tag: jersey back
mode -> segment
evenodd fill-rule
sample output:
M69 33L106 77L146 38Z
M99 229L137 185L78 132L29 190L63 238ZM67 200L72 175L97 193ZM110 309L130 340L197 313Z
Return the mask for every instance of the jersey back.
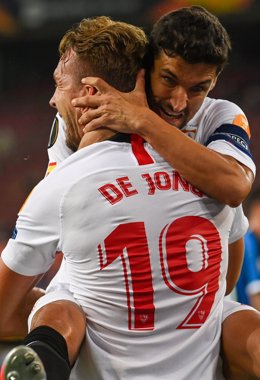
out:
M189 184L156 153L148 147L145 159L133 152L131 144L111 142L103 142L81 150L70 157L36 187L20 215L17 225L17 235L11 247L3 255L4 259L11 262L23 274L35 274L40 266L40 271L49 266L58 247L63 251L66 264L66 270L70 291L87 314L87 341L88 349L101 379L109 380L156 379L213 379L218 357L227 261L227 249L234 218L235 210L214 201ZM31 250L22 246L30 233Z

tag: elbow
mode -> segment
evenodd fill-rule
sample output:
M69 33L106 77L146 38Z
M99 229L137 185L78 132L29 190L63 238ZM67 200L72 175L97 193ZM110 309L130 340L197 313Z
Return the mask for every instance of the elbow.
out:
M239 206L243 201L243 199L241 198L228 198L224 203L231 207L231 208L235 208Z
M219 186L221 186L217 188L221 189L219 196L219 200L224 203L233 208L237 207L246 199L250 192L254 181L254 175L250 169L241 164L237 164L236 170L223 177L219 175L219 180L222 183L218 182Z
M239 206L243 201L246 198L239 194L235 194L235 192L231 192L223 196L224 194L221 196L220 196L218 200L222 203L223 203L231 207L231 208L235 208Z
M242 204L242 202L246 199L249 194L251 189L251 185L247 184L239 186L234 186L229 189L224 198L223 202L232 208L235 208Z

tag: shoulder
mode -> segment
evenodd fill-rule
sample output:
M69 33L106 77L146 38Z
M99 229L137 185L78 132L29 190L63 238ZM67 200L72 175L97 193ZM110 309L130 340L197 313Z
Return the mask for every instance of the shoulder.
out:
M241 123L240 119L247 119L242 109L236 104L230 101L222 99L206 98L203 104L202 112L205 118L210 120L215 119L220 121L218 122L224 122L232 124L236 124L236 122Z
M230 135L230 142L235 142L232 140L242 139L244 144L248 145L251 136L249 123L244 113L240 107L234 103L227 100L219 99L206 98L201 110L200 125L200 134L203 141L207 145L209 141L207 140L214 135L214 139L227 139Z

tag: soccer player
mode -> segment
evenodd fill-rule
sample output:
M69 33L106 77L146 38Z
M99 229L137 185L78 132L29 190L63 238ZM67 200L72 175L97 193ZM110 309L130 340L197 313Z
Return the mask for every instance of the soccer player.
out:
M159 378L214 378L218 354L222 315L222 308L228 259L227 254L228 243L233 243L242 237L248 225L240 208L234 209L213 200L188 182L174 169L150 146L135 135L125 139L120 135L112 141L105 141L80 150L71 156L35 188L20 214L17 223L17 231L3 252L0 264L0 299L1 313L0 330L4 330L6 322L11 320L17 308L40 275L50 267L58 248L64 252L67 281L71 293L85 313L87 322L87 337L86 346L90 351L90 356L100 378L107 379L126 378L130 379ZM97 74L95 55L87 54L82 31L84 22L64 36L60 46L61 58L54 75L57 86L51 103L57 107L67 125L66 134L71 143L78 143L81 133L77 123L79 112L71 106L70 100L88 90L81 82L82 74L99 75L105 79L108 68L108 55L106 50L104 58L105 63ZM27 343L46 359L47 380L68 378L73 356L67 349L64 337L47 326L41 326L27 336ZM127 90L130 85L129 61L126 70L119 78L118 68L114 78L109 70L109 79L121 90ZM51 360L60 370L49 375ZM108 34L115 36L115 24ZM120 53L124 44L120 43L117 47ZM90 41L96 46L97 36ZM99 36L103 46L105 36ZM113 62L117 61L113 50ZM84 322L79 327L79 335ZM61 315L60 324L65 316ZM51 318L60 318L57 314Z
M55 140L55 139L54 138L54 140ZM51 147L51 149L52 149L52 148ZM52 164L52 166L53 166L53 165Z
M246 116L238 106L226 100L208 98L208 93L213 89L222 70L228 60L230 49L230 38L217 18L202 8L194 6L187 8L183 8L165 15L153 27L150 38L150 49L146 67L149 107L144 89L144 78L140 76L135 89L129 94L123 94L106 85L101 79L86 78L84 83L95 87L99 92L95 95L75 100L74 105L93 108L81 116L80 121L90 131L104 126L117 131L138 134L148 142L174 167L195 186L215 199L233 207L239 205L249 193L255 173L255 169L249 149L250 130Z
M197 6L182 9L165 16L157 23L152 32L151 41L150 64L152 72L150 86L153 96L150 104L167 123L159 122L158 117L150 110L141 106L147 107L144 91L143 77L139 78L138 84L132 94L121 94L106 85L100 80L87 79L85 83L96 86L99 91L99 97L95 96L78 100L74 104L84 107L94 106L95 111L84 114L81 119L82 125L94 118L88 125L87 130L106 125L122 132L132 131L144 136L169 162L178 165L184 176L215 198L233 205L238 203L245 184L247 188L242 199L250 191L252 179L250 170L255 171L248 147L250 133L246 117L240 108L228 101L207 98L208 91L213 88L218 77L228 58L230 43L228 36L216 18ZM245 366L252 375L256 370L255 359L247 353L246 337L255 336L259 321L258 313L253 311L240 313L236 311L246 310L225 300L224 341L229 343L223 346L226 354L239 367L243 366L245 358L250 362ZM242 331L237 320L249 326L247 331L243 329L246 338L242 338ZM240 270L230 272L232 279L231 289ZM187 135L182 135L168 125L176 126ZM212 72L207 70L216 63L218 58L219 63ZM218 43L214 50L209 44L213 41ZM237 345L238 335L245 344ZM200 147L187 137L188 136L205 147ZM258 349L250 345L251 352ZM230 329L231 324L239 329ZM241 368L242 378L246 377ZM235 371L235 379L240 375ZM184 48L182 43L184 39L186 43ZM149 69L146 75L149 81ZM247 318L247 314L250 322L246 324ZM212 51L216 53L213 59ZM234 182L231 178L238 178ZM106 93L103 97L101 91ZM212 36L212 41L207 37Z
M100 17L96 19L84 20L77 29L67 33L71 37L65 40L67 44L71 38L71 42L73 45L73 38L77 38L77 54L81 63L80 67L82 71L80 73L77 67L73 67L78 74L77 80L73 88L67 88L71 84L68 77L62 84L62 88L61 92L65 93L70 89L69 96L75 96L74 90L79 88L81 78L88 73L92 75L98 75L101 71L104 78L112 83L122 90L128 90L133 89L136 75L142 64L142 60L147 44L147 39L144 32L139 28L120 22L115 22L106 17ZM28 310L32 310L31 295L31 291L30 294L23 303L24 308L19 308L19 313L16 320L10 318L1 332L1 336L16 335L24 333L25 319L29 315ZM69 128L66 129L66 133L69 133L67 141L70 146L74 146L79 143L76 141L79 137L76 129L76 116L72 117L76 112L73 106L68 110L59 109L66 121ZM60 76L63 71L62 63L67 63L62 58L57 70L61 70L60 71ZM68 47L62 42L60 47L62 51L67 51ZM75 94L79 95L89 90L82 85L82 91ZM75 302L72 306L72 312L75 313ZM124 79L123 81L120 72L124 73ZM89 63L93 63L91 67L88 67ZM99 67L92 71L92 67ZM86 51L88 60L85 63L86 57ZM79 324L76 331L80 330ZM60 87L59 81L56 87ZM84 330L85 328L85 316L84 318ZM70 99L67 100L70 106ZM15 334L15 327L18 331ZM55 75L59 73L56 70ZM66 314L63 314L64 319ZM78 342L76 338L77 346Z
M97 87L99 94L75 100L74 104L84 108L93 106L95 110L82 114L81 121L83 125L88 122L87 131L102 126L103 139L111 136L111 129L105 134L104 125L126 132L132 131L143 136L164 158L181 172L184 177L211 197L232 206L239 204L249 193L255 173L255 167L249 148L250 130L245 114L238 106L225 100L208 98L208 93L214 86L229 57L230 41L228 34L217 18L202 8L197 6L179 9L164 16L156 23L152 31L150 41L150 50L147 60L147 74L150 105L158 114L148 108L144 87L144 77L140 76L134 91L129 94L121 93L108 86L100 79L87 78L86 83ZM58 117L51 136L58 136L56 144L53 138L49 148L50 170L60 161L60 157L64 158L72 152L65 148L63 120ZM231 285L228 290L232 289L240 269L240 264L231 257ZM94 142L101 136L86 134L83 138ZM104 96L99 92L105 91Z

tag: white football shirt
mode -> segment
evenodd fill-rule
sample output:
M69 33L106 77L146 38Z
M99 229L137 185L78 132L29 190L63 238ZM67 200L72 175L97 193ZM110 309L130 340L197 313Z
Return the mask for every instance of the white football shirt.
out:
M206 97L198 112L195 115L182 129L182 131L197 142L211 149L223 154L231 156L252 170L255 175L256 169L250 151L250 128L246 117L243 111L235 104L227 100L217 99ZM73 153L66 145L66 134L65 133L66 127L63 120L57 112L52 128L49 143L48 150L50 169L52 168Z
M35 275L46 271L52 265L57 247L63 251L66 263L66 272L70 292L85 311L88 325L86 345L99 378L106 380L130 380L214 379L218 356L229 242L243 236L248 227L247 219L243 216L240 227L234 227L234 221L239 209L232 209L207 197L187 182L149 146L135 145L135 149L128 143L119 143L109 141L92 145L72 155L34 189L18 218L16 238L10 240L2 254L5 264L18 273L25 275Z

